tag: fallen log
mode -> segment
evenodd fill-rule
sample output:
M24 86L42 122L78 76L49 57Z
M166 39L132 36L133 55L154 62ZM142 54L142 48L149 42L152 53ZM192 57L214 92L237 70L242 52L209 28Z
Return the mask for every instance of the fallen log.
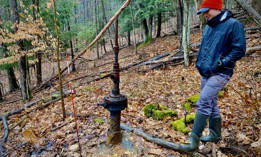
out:
M245 0L235 0L242 8L248 12L248 13L254 20L260 27L261 25L261 17L257 11L256 13L256 10L251 7Z
M140 64L136 65L136 67L141 67L139 66L146 65L148 63L158 60L167 56L171 54L168 52L165 53L160 55L158 55L148 60L147 61Z
M247 48L246 52L248 55L253 53L253 52L261 50L261 45L253 47L250 48Z
M128 66L121 68L120 67L120 72L127 70L133 67L139 66L139 65L144 63L145 62L149 60L142 60L142 61L135 63L132 64ZM84 83L86 83L87 84L94 81L99 81L99 80L107 78L113 75L113 72L112 72L110 73L109 73L101 77L95 78ZM83 77L85 76L81 77L81 78L85 78ZM87 74L86 76L88 76Z
M164 60L154 61L148 62L147 65L151 65L145 70L140 70L137 72L144 73L145 73L151 70L152 70L163 67L170 64L175 65L179 65L185 61L182 61L178 63L172 63L175 62L179 61L185 58L184 57L183 55L180 56L173 56L168 58ZM189 57L194 57L198 55L197 51L196 53L191 53L190 52Z
M34 102L28 104L23 107L16 110L10 112L5 115L7 117L20 113L27 108L34 106L36 104L38 104L38 102L44 100L42 99L40 100L38 100ZM41 106L39 106L32 110L27 112L28 113L29 113L38 109L41 109L46 107L55 102L60 100L60 97L57 98L46 103ZM65 97L69 95L70 95L70 91L65 91L64 94ZM0 120L2 120L2 117L0 117L1 118Z
M42 101L42 98L41 100L37 100L33 102L31 102L25 105L21 108L14 110L4 115L7 117L11 116L15 114L17 114L21 112L27 108L31 107L35 105L40 101ZM2 117L0 117L0 122L2 119Z

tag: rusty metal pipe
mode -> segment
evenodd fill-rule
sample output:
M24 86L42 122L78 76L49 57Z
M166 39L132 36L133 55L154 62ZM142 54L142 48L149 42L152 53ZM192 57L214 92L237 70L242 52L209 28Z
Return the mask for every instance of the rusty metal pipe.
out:
M114 58L113 69L113 73L111 77L112 80L114 84L111 93L104 98L104 102L97 105L102 106L110 111L110 127L108 132L107 137L106 143L109 145L115 145L121 142L121 136L122 138L120 126L121 115L121 111L125 109L127 106L127 98L125 95L121 95L120 92L119 86L120 80L120 67L118 61L119 48L118 43L118 18L116 18L115 25L116 25L115 40L114 54L115 54Z

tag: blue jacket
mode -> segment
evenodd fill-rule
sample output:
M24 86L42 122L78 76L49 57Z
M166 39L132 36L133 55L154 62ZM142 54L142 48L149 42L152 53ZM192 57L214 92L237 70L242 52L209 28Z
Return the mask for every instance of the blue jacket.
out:
M246 43L244 29L242 24L238 21L232 17L232 13L227 10L223 10L219 15L208 21L203 33L203 36L199 52L196 63L196 66L200 74L204 77L208 78L219 73L228 74L226 75L232 76L236 61L240 59L245 55L246 47ZM218 65L219 62L219 67Z

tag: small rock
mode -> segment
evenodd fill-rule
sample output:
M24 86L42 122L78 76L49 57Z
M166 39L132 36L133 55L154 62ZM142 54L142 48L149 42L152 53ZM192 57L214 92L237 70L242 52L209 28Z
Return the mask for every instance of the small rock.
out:
M142 117L138 117L137 120L137 121L140 125L143 121L143 118Z
M79 149L79 148L78 144L74 144L74 145L69 146L69 150L73 152L80 150Z

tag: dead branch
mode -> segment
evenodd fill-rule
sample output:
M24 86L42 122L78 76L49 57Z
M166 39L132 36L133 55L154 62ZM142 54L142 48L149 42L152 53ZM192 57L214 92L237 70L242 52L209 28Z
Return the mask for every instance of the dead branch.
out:
M255 30L261 30L261 27L247 27L249 28L245 28L244 31Z
M246 53L248 54L252 54L253 52L261 50L261 45L253 47L250 48L247 48Z
M4 127L4 135L1 142L0 147L0 151L2 155L5 151L3 146L6 142L9 134L7 120L6 121L6 116L2 116L2 119Z
M228 149L237 151L243 153L248 156L250 157L250 155L245 151L241 148L233 147L220 147L221 151L222 150Z
M63 124L62 124L51 130L51 132L53 132L60 129L68 124L72 123L73 122L75 121L73 120L69 120L71 121L66 122Z

